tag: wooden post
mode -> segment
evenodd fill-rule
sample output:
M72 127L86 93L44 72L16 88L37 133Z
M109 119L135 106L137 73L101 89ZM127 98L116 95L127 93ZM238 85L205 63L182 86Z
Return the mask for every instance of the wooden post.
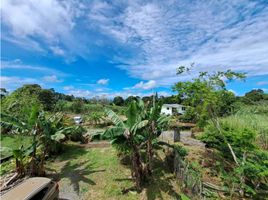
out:
M174 142L180 142L180 131L178 127L174 127L173 129L174 133Z

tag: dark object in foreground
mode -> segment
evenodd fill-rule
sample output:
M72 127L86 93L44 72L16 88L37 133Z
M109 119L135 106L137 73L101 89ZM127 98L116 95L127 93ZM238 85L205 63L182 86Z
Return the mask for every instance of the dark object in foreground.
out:
M26 180L16 186L7 192L2 196L1 195L1 200L30 200L54 200L59 198L59 188L57 183L48 178L40 177L34 177Z

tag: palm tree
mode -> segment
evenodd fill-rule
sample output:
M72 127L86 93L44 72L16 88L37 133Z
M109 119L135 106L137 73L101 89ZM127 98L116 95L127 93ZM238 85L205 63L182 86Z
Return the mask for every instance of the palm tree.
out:
M111 110L105 110L106 113L109 119L113 122L115 126L107 130L103 135L105 137L111 139L111 143L119 148L124 151L129 151L131 155L132 161L132 175L135 180L136 185L137 189L141 189L141 185L144 178L144 172L142 163L141 158L140 150L141 150L143 140L139 138L142 132L148 124L148 120L144 120L144 106L143 101L140 100L136 101L132 101L126 111L126 115L127 119L126 121L122 121L118 115Z

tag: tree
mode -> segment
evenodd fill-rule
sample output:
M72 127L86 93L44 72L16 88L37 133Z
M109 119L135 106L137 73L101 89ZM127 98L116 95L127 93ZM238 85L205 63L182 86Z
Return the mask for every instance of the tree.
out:
M0 99L1 99L6 96L8 95L8 91L4 88L0 88Z
M42 89L39 93L38 98L43 105L45 111L51 111L53 110L56 103L55 92L52 92L55 90L47 89Z
M84 109L84 105L83 101L79 100L75 100L72 104L71 109L72 111L78 114L82 112Z
M123 106L124 104L124 99L120 96L116 96L115 98L114 96L113 103L118 106Z
M236 79L245 79L245 74L238 73L228 70L224 72L207 73L209 72L200 72L198 77L193 79L192 81L180 82L176 83L173 89L178 92L178 95L182 97L185 103L195 108L198 115L199 125L204 126L207 120L211 120L218 132L223 138L225 143L228 147L231 153L236 164L238 164L237 158L230 144L226 139L222 133L222 130L220 126L218 118L220 110L218 105L222 103L223 100L221 95L226 89L226 80L230 81ZM190 72L190 69L182 66L182 67L178 68L177 74L179 75L186 72Z
M111 110L106 110L107 117L114 123L115 127L109 129L102 135L105 137L111 139L113 145L117 146L121 151L130 153L132 162L132 175L135 181L137 189L141 189L141 185L144 179L144 172L141 157L141 153L140 151L142 146L141 142L144 141L140 139L141 133L145 128L148 124L148 120L143 120L144 112L144 103L140 100L138 101L132 101L129 105L126 111L126 115L127 119L126 121L122 121L118 115Z
M244 101L247 103L254 103L264 99L265 97L264 91L260 89L253 89L255 90L251 90L251 91L246 93L245 96Z
M162 104L180 104L182 101L180 96L178 95L173 95L166 97L162 96L159 98L159 102Z
M126 98L125 101L125 105L129 105L133 100L137 100L139 98L136 96L130 96Z

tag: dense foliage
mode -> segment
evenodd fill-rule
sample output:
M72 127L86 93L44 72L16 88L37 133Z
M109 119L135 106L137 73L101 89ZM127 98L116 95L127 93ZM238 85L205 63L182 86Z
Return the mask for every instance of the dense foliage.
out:
M268 154L267 150L268 138L268 117L264 113L260 113L256 108L245 107L236 114L220 120L220 124L222 128L222 134L232 146L235 153L239 161L239 165L234 165L232 158L228 152L228 147L224 144L222 136L218 134L218 130L211 124L206 127L204 134L199 138L206 143L208 147L217 149L219 152L218 156L222 157L221 167L219 173L223 174L223 182L230 182L230 176L225 176L228 174L232 174L233 187L245 192L253 197L268 189ZM254 110L258 111L258 114L252 112L248 112L248 110ZM268 104L264 107L268 108Z
M235 101L235 95L231 92L226 89L226 82L223 80L226 79L230 81L236 79L242 79L245 77L244 74L236 73L229 70L225 72L216 72L211 74L207 72L200 72L198 77L190 81L176 83L173 89L178 92L178 96L183 99L184 104L194 108L194 110L189 110L190 113L187 115L193 115L193 112L195 112L195 120L200 127L204 127L209 119L213 118L215 116L221 116L226 115L232 111L232 105ZM178 75L182 73L189 72L190 69L183 67L178 68Z

